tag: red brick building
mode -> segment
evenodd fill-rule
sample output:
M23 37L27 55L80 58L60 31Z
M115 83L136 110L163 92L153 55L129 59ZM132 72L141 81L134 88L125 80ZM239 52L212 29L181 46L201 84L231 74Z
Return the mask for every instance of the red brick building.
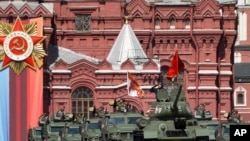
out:
M122 1L124 0L71 0L54 0L45 0L39 4L41 11L36 13L36 16L43 16L45 21L46 48L48 52L44 83L44 111L49 111L53 113L59 109L64 107L67 112L82 113L89 115L88 108L94 105L98 107L102 105L106 107L110 110L113 109L108 104L111 99L118 98L126 98L134 107L145 111L149 109L151 102L155 101L155 95L148 90L159 81L160 75L164 76L171 64L172 57L175 51L178 49L180 57L184 62L186 69L180 76L179 82L184 84L184 90L186 97L192 108L201 103L205 103L208 110L211 110L215 119L223 115L223 111L230 111L233 107L234 81L233 50L237 32L237 20L236 3L227 1L207 0L138 0ZM140 99L127 96L126 77L128 71L138 79L141 86L145 93L145 99ZM0 11L1 20L10 18L10 9L16 9L14 4L10 4L5 7L1 7ZM27 2L22 10L13 12L13 18L19 13L28 16L37 9L32 9ZM167 82L166 88L171 88Z
M235 62L235 87L234 85L235 90L233 95L234 103L234 108L238 110L244 120L250 121L250 105L249 100L250 102L250 96L249 98L248 93L250 90L250 58L249 54L250 48L250 35L249 37L250 29L247 23L250 23L250 2L249 0L243 1L245 0L239 0L238 3L238 34L236 42L234 49Z

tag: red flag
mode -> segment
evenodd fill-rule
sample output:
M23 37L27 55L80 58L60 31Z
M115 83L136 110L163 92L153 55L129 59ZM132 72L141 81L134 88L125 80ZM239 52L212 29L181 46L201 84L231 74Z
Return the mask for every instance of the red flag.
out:
M167 73L167 77L166 75L167 79L168 79L172 81L173 81L173 78L176 78L180 70L184 69L184 64L181 59L180 59L178 54L178 50L177 49L173 58L171 66L168 71Z
M127 83L128 95L131 96L142 98L144 97L144 93L140 87L140 86L137 79L135 78L128 72L127 75Z

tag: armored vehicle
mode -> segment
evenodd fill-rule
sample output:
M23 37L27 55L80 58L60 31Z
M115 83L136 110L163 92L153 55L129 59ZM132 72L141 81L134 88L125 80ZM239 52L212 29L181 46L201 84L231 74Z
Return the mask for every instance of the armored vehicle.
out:
M89 119L89 123L87 123L88 125L86 129L85 130L87 131L81 134L85 137L83 138L93 139L93 138L97 139L97 137L101 136L100 140L103 141L117 140L124 141L132 141L133 137L132 133L136 126L136 120L142 117L143 117L143 115L134 109L133 106L126 102L124 98L122 98L117 103L116 99L110 101L108 105L113 106L113 107L114 112L110 113L102 106L97 109L95 107L91 107L90 110L94 116L96 118L93 118ZM100 135L99 133L100 130Z
M32 128L28 130L28 140L31 141L41 141L42 137L42 127L34 127L36 128Z
M151 107L151 111L149 113L149 119L147 120L143 118L137 121L137 128L134 132L134 141L153 141L151 140L158 141L156 140L169 141L177 140L180 141L184 140L193 141L209 141L209 137L210 133L208 129L204 128L198 124L198 120L194 118L194 116L190 109L189 105L185 100L184 94L180 99L182 91L182 85L177 89L173 89L170 96L168 95L168 91L164 88L157 90L156 97L157 101L152 103Z
M64 129L62 128L65 128L65 123L61 124L63 123L56 123L50 122L49 124L45 124L41 126L30 129L29 130L29 134L28 132L29 137L29 141L41 141L41 139L45 140L45 139L53 141L51 140L58 140L60 137L59 133ZM68 127L68 125L66 125L67 129Z
M133 131L135 130L136 126L136 121L144 116L139 113L140 112L113 112L115 113L110 113L105 115L105 116L100 123L101 124L102 140L105 141L110 141L108 140L115 141L133 141Z
M29 131L28 135L29 141L41 141L42 139L45 140L47 139L47 141L55 141L62 140L62 138L67 139L67 141L79 141L81 140L81 136L79 130L79 124L67 123L58 123L51 122L51 123L46 126L47 125L43 125L46 127L41 126L29 129ZM47 131L44 131L44 129L45 127ZM43 133L46 132L48 133Z
M97 118L92 118L85 121L80 125L80 130L82 139L85 141L102 141L101 138L101 125L99 124L100 122L100 118L102 117L95 117Z
M217 133L215 134L216 138L216 141L227 141L231 140L228 138L230 137L229 133L230 129L230 125L241 124L246 124L248 123L243 123L242 119L239 114L237 110L233 110L230 112L226 112L224 115L225 118L227 118L227 122L222 124L220 128L219 127L217 131L216 131Z

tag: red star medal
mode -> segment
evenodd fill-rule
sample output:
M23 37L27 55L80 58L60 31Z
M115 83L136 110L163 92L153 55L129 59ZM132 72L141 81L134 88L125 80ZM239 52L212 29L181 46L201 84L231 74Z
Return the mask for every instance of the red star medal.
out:
M8 66L12 63L24 63L24 66L28 65L30 68L35 69L34 54L33 56L34 47L46 38L42 36L33 36L26 33L25 29L19 17L18 17L10 33L4 36L0 35L0 48L2 45L5 54L2 60L2 69L7 67ZM22 72L22 71L25 67L21 67L19 68L14 68L17 69L22 69L16 71L17 74ZM2 26L0 26L0 27L4 27Z

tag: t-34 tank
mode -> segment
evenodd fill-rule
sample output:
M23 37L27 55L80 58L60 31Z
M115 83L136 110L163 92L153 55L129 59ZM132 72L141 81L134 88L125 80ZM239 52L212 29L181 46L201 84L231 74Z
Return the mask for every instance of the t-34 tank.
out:
M206 128L202 128L202 127L198 125L198 121L194 118L193 114L190 109L189 104L186 102L184 97L180 98L182 90L182 84L179 89L175 89L171 91L171 96L168 96L168 93L166 89L158 90L156 96L157 102L153 102L151 106L151 110L149 113L149 120L143 118L139 119L137 123L138 128L134 132L134 140L137 141L158 141L156 140L169 141L177 140L180 141L209 141L209 132Z

